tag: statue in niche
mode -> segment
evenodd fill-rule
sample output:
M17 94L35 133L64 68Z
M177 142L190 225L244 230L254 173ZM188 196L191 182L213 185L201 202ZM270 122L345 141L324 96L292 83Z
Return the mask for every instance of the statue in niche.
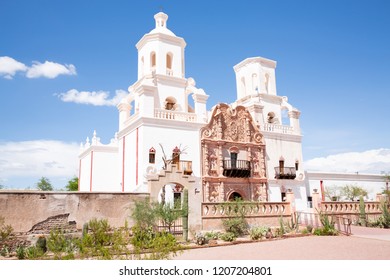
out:
M219 193L218 190L218 185L216 184L211 184L211 186L209 186L209 201L212 202L218 202Z

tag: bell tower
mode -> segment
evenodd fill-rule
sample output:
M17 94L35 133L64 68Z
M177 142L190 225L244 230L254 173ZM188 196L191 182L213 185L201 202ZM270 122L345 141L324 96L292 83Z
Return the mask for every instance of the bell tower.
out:
M183 38L177 37L172 31L167 28L168 15L162 12L158 12L154 17L155 21L155 28L147 34L146 33L136 45L138 52L138 79L140 79L146 75L155 74L181 78L184 78L185 74L184 67L184 51L186 44Z

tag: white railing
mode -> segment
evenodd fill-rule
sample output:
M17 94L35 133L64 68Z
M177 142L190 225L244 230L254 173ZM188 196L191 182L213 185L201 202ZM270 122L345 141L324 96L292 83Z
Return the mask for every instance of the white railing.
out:
M262 131L279 133L286 134L294 134L294 130L293 127L287 125L271 124L265 124L260 126Z
M191 122L195 122L197 121L197 117L196 114L192 113L188 113L171 111L158 109L155 109L155 112L154 117L160 119L165 119L182 121Z

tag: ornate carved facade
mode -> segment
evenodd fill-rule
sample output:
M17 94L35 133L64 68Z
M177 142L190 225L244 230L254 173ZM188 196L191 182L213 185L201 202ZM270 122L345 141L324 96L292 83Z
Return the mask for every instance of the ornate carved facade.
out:
M242 106L238 106L234 109L228 105L222 103L215 106L212 113L209 123L201 130L201 147L202 176L203 198L203 202L221 202L231 200L240 196L243 200L256 201L267 201L267 186L265 152L265 142L262 135L253 120L249 112Z

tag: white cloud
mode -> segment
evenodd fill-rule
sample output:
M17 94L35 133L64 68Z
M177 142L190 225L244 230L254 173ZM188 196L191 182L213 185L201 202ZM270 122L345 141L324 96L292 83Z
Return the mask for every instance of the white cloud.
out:
M79 145L75 143L67 143L59 141L47 140L36 140L32 141L10 142L4 142L0 143L0 181L6 182L13 177L61 177L71 178L77 174L78 162Z
M20 71L25 72L23 71L27 71L28 67L24 64L20 62L19 62L12 58L7 56L2 56L4 57L0 57L0 76L4 76L4 78L8 79L12 79L16 72Z
M342 153L331 155L324 157L316 158L305 161L304 168L309 171L332 172L342 172L353 173L357 172L362 173L368 173L379 174L383 171L386 172L390 172L390 149L383 149L378 149L361 152L356 152Z
M91 91L93 92L85 91L79 91L75 89L71 89L65 93L56 94L62 101L67 102L72 102L82 104L88 104L96 106L116 106L120 101L123 98L128 94L125 90L117 90L114 97L110 98L109 92L103 91Z
M36 78L43 77L53 79L61 75L77 75L75 66L71 64L67 65L67 64L63 65L55 62L46 61L43 63L37 62L33 62L32 66L29 67L22 63L8 56L0 57L0 77L2 76L7 79L12 79L17 71L25 72L27 78Z
M71 64L69 65L64 65L53 62L47 61L43 63L37 62L33 62L33 64L27 71L26 76L29 78L36 78L43 77L52 79L55 78L60 75L76 75L76 70L75 66Z

